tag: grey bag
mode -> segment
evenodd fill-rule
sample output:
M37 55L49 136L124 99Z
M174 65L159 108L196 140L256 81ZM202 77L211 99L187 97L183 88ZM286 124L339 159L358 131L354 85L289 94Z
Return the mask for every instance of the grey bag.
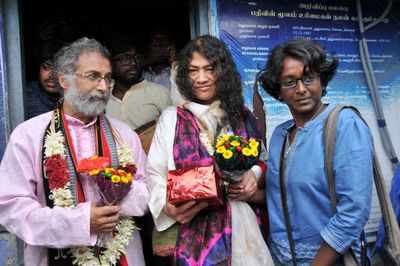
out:
M379 258L373 258L373 261L381 261L376 265L395 266L400 266L400 232L399 225L386 189L378 161L374 151L373 158L374 181L384 223L385 235L385 241L382 253ZM342 105L338 105L329 114L324 127L324 136L325 152L324 156L326 173L328 180L330 199L335 212L336 210L336 202L335 179L333 169L333 158L336 134L336 129L339 112L345 108L350 108L367 124L357 109L352 106ZM344 262L346 266L357 266L358 264L350 249L344 256Z

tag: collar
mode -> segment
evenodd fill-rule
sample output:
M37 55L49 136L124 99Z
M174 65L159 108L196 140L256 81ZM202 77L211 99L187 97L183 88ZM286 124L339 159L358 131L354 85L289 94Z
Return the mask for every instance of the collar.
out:
M88 128L92 126L96 123L97 119L97 117L94 117L93 120L86 124L82 121L77 118L74 117L68 114L65 114L65 117L68 122L69 125L82 127L83 128Z
M209 113L215 117L216 119L221 120L225 116L225 112L221 109L219 100L215 100L214 102L208 105L198 103L194 102L187 102L189 101L182 103L183 107L191 111L196 117L200 117L208 113Z
M110 93L110 100L112 100L116 101L120 103L122 103L122 100L115 96L113 94L114 87L113 87Z
M305 123L304 127L300 128L305 131L306 131L312 128L316 125L320 123L321 123L321 121L325 120L328 115L330 112L335 106L334 104L328 104L322 103L326 105L327 105L325 109L315 117L311 120ZM292 119L288 121L282 126L282 135L286 135L295 125L294 120Z
M210 105L198 104L200 103L192 102L187 102L184 106L189 110L196 116L200 116L204 113L207 112L210 107Z
M111 90L110 95L110 99L112 99L120 103L122 103L123 98L125 97L126 93L132 90L136 89L136 87L140 85L145 83L146 81L145 79L141 78L138 82L130 86L126 92L125 93L122 99L122 100L113 95L114 86Z
M130 86L130 87L127 91L127 92L135 89L148 81L144 80L146 79L141 79L141 80L134 84Z
M151 66L148 68L148 72L152 74L153 75L160 75L166 73L168 73L169 74L171 70L171 67L170 66L164 67L166 68L161 69L161 71L157 74Z

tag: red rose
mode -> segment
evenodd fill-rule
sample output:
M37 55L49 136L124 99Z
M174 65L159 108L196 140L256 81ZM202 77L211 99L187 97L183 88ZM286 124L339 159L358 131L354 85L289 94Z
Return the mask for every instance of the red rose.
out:
M44 160L46 161L44 163L46 175L48 179L49 184L49 188L52 190L54 189L63 188L69 180L69 176L68 169L66 161L62 159L60 155L54 155Z
M121 168L127 172L127 173L131 173L132 175L136 175L135 174L137 170L136 166L133 164L128 164L124 167Z

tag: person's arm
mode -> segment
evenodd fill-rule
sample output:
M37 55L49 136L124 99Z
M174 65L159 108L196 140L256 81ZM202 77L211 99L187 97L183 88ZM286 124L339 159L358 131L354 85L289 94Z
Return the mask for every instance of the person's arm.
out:
M0 167L0 223L10 232L16 235L29 245L53 247L58 248L62 248L70 246L87 246L94 245L96 241L96 235L91 234L91 202L82 203L73 208L64 208L58 207L50 208L41 203L44 198L40 191L43 191L41 177L35 170L35 163L39 164L40 156L40 151L36 149L32 148L32 140L28 139L24 132L28 129L22 128L17 128L12 135L5 151Z
M259 204L265 204L265 189L263 189L257 188L256 192L250 197L248 201L251 202Z
M190 201L178 206L176 206L167 202L165 206L163 211L164 211L166 215L178 222L184 224L190 222L200 211L208 206L208 202L202 202Z
M320 247L315 258L314 259L312 263L312 266L329 266L334 264L337 259L340 255L336 250L332 248L325 242L323 242Z
M158 105L158 110L159 108L160 113L169 106L173 105L172 104L172 102L170 94L170 90L165 88L161 86L160 87L161 94L158 96L160 97Z
M333 162L337 200L337 211L320 233L322 238L329 247L341 254L345 252L355 240L359 239L361 233L368 219L371 205L373 172L372 159L373 144L369 130L363 122L351 111L346 109L341 112L339 118L336 139L335 152ZM319 258L321 254L326 250L325 246L321 246L316 258Z
M258 188L257 187L257 179L256 175L254 171L250 169L250 170L246 171L242 176L240 182L234 183L229 184L228 195L229 198L233 200L250 201L250 200L256 192Z
M266 180L267 165L266 162L268 157L268 153L266 147L265 149L264 143L261 143L261 149L259 159L256 165L253 166L252 169L254 171L257 178L257 189L253 196L247 201L259 204L265 204L266 200L265 190Z
M164 209L167 203L167 185L168 163L168 158L173 155L172 153L175 128L177 118L175 109L171 108L164 111L157 124L148 155L147 166L146 170L147 174L148 185L150 192L149 208L152 214L157 230L161 231L165 230L174 224L176 221L167 215L164 211Z
M265 190L264 188L265 184L265 180L266 164L262 161L259 160L258 163L251 167L251 169L246 172L242 177L240 182L229 185L228 194L229 198L235 200L239 200L251 202L255 203L264 204L265 202Z
M134 164L136 165L137 169L134 179L131 186L131 190L121 203L121 216L143 216L148 210L148 204L150 196L146 183L146 175L145 171L146 165L146 156L143 150L141 145L140 140L136 133L126 127L124 134L126 137L128 131L129 138L132 142L129 146L133 154Z

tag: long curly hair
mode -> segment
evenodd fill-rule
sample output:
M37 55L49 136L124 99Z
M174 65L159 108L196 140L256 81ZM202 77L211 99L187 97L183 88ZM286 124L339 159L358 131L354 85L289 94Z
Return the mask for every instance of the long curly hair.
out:
M224 43L215 37L208 35L203 36L200 36L192 40L183 48L178 57L178 65L177 70L176 83L181 94L187 99L194 102L198 101L193 94L193 83L189 76L189 66L194 52L197 52L209 61L209 63L213 66L216 77L216 93L217 99L221 101L221 108L225 111L227 115L224 121L225 123L229 123L233 130L240 127L240 122L243 118L244 102L242 91L241 79L231 55Z
M304 64L304 68L314 73L319 74L323 91L321 92L323 97L326 93L326 88L329 82L335 75L338 64L338 59L327 55L326 51L316 42L308 40L298 39L300 40L292 40L284 43L274 48L269 57L267 63L260 76L260 80L265 91L273 97L279 100L280 90L280 85L279 81L283 67L284 58L290 57L300 61Z

